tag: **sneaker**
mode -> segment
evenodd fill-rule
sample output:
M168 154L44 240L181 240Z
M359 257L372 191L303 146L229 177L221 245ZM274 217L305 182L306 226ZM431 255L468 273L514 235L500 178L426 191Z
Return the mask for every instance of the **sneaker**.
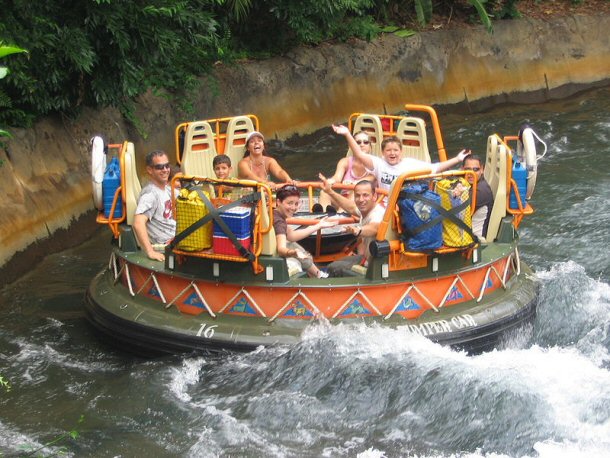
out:
M337 212L336 208L331 205L328 205L326 208L326 213L331 216L337 214Z
M329 276L328 272L320 271L319 271L317 275L317 278L328 278Z
M317 203L315 203L312 207L312 212L315 213L323 213L324 211L324 210L321 204Z

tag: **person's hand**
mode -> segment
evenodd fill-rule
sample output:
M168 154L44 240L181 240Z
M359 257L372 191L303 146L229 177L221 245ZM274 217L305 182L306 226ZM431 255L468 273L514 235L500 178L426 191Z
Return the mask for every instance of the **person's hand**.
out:
M359 235L361 231L361 228L358 226L353 226L349 225L351 226L346 226L345 231L348 233L355 235Z
M469 149L463 149L458 153L457 157L460 162L463 162L466 157L472 154L472 151Z
M332 127L332 128L336 134L345 136L349 134L350 132L348 128L346 126L342 125L337 126L333 124Z
M151 252L147 253L148 258L152 260L161 261L159 262L164 262L165 258L164 254L163 253L152 250Z
M452 191L451 189L452 196L455 197L461 197L465 190L466 190L460 181L458 183Z
M329 179L328 179L321 173L320 172L318 176L321 181L323 185L323 190L328 193L330 193L332 190L332 185Z
M274 182L267 182L266 184L270 187L271 191L276 191L277 188L277 184Z
M296 248L295 253L296 258L301 259L305 259L307 258L307 254L301 250Z
M316 226L318 226L318 229L327 228L333 227L337 225L337 221L335 220L330 220L329 217L325 217L320 220Z

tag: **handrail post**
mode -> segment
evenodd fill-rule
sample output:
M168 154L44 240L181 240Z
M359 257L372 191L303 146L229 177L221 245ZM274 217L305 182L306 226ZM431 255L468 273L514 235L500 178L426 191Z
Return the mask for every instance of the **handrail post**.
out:
M420 111L428 113L431 119L436 142L437 144L439 159L442 162L447 160L447 155L444 144L441 131L440 125L437 114L433 107L427 105L413 104L405 104L405 108L409 111Z

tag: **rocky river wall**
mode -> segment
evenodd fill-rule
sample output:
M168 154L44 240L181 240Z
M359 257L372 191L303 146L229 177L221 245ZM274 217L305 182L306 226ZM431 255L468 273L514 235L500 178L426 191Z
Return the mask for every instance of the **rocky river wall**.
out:
M610 15L555 18L549 21L522 19L495 23L492 35L481 27L425 32L406 38L387 34L371 42L354 40L341 44L326 44L313 48L299 48L282 57L217 66L212 71L217 84L204 83L192 103L198 119L254 112L261 121L263 134L281 138L311 132L332 122L344 121L351 112L398 112L406 102L440 105L453 110L478 111L500 103L538 102L568 96L584 89L610 84ZM146 139L124 122L117 110L84 111L76 120L55 117L42 120L32 129L12 129L13 137L0 152L0 186L3 198L0 204L0 282L10 281L25 271L30 264L51 251L86 240L95 228L90 185L90 137L101 132L109 142L134 141L140 163L146 152L153 148L174 152L173 129L182 121L170 102L149 93L139 99L137 115L146 133Z

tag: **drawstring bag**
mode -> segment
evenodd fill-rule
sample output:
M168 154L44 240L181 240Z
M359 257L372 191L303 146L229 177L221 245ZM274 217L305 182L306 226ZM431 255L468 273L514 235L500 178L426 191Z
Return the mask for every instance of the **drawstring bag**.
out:
M398 202L403 232L403 240L407 249L414 251L421 251L438 249L443 245L442 234L442 218L438 209L442 209L440 202L441 200L438 194L429 190L427 183L415 183L407 186L401 190L400 197Z

